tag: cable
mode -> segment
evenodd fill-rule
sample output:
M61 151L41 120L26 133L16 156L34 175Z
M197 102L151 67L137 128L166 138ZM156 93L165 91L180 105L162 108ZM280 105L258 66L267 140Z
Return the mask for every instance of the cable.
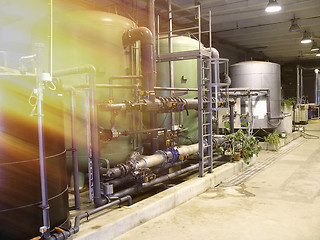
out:
M314 135L306 133L305 130L301 132L303 137L306 139L319 139L319 136Z

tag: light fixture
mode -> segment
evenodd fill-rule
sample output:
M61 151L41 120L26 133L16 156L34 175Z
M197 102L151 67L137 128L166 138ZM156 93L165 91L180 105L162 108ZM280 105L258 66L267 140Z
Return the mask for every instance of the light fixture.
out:
M303 37L301 40L301 43L305 43L303 44L307 43L311 43L312 42L311 35L309 32L305 31L304 30Z
M313 41L311 49L311 51L319 51L320 50L318 46L317 47L317 42Z
M297 21L294 17L291 21L291 25L289 29L289 32L300 32L301 30L300 26L297 24Z
M318 57L320 57L320 51L315 55Z
M277 0L269 0L269 2L265 10L267 12L277 12L281 10L283 8L278 4Z

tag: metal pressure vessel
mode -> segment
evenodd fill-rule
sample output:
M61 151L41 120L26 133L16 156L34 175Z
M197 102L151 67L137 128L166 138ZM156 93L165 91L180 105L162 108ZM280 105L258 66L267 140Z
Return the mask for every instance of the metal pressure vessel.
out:
M32 76L28 76L12 73L10 74L0 73L0 190L0 239L29 239L40 235L39 228L43 225L42 221L40 167L38 137L38 116L36 115L35 97L32 93L36 85L36 78ZM66 167L66 154L64 142L63 108L62 99L58 90L51 90L47 89L44 91L43 104L43 124L45 159L47 167L47 180L49 204L50 221L52 227L69 227L68 189Z
M280 65L275 63L258 61L249 61L245 62L241 62L230 66L230 74L232 82L231 85L232 88L240 88L259 89L268 88L270 91L270 114L271 118L276 118L280 116L281 112L281 88ZM267 97L262 95L260 96L253 96L252 100L253 126L254 129L265 128L274 128L279 120L272 120L268 119L267 114ZM249 108L248 99L243 99L241 105L242 113L246 114L245 113L249 112Z
M139 75L139 67L140 60L132 53L140 51L135 48L123 45L123 35L131 28L135 26L135 23L129 19L115 14L98 11L78 10L54 15L53 58L53 71L92 64L97 69L96 80L96 84L117 85L131 85L140 83L141 79L119 79L118 76L133 75ZM79 162L79 168L82 172L86 172L88 167L88 155L90 158L90 132L87 131L89 124L88 91L86 88L77 88L75 97L76 121L76 134L77 150ZM132 136L122 136L117 139L107 142L100 142L100 157L109 160L111 165L124 162L130 153L133 147ZM129 112L103 112L98 110L98 123L101 128L109 129L113 128L119 131L131 131L143 126L134 126L133 114ZM119 88L97 88L96 93L96 103L121 103L126 100L132 101L135 96L133 87ZM63 85L67 87L88 84L86 76L73 76L61 77ZM65 125L67 140L70 144L70 97L65 93L66 118Z
M174 87L179 88L197 88L197 62L196 58L191 60L175 61L173 64ZM185 110L183 113L183 117L179 116L179 113L175 113L175 124L183 123L183 127L186 131L183 132L183 137L179 139L179 144L190 144L198 142L198 112L195 110L189 110L188 113ZM199 49L199 41L196 40L189 37L181 36L177 37L173 37L172 40L173 48L173 52L178 52ZM170 87L169 76L169 63L165 62L163 63L157 63L157 86L162 87ZM163 123L167 128L171 129L171 118L170 114L163 114L159 116L159 124ZM160 42L160 49L161 53L168 53L168 39L162 39ZM197 98L197 92L191 91L187 93L179 92L175 93L182 93L181 98ZM170 91L158 93L164 96L170 96Z

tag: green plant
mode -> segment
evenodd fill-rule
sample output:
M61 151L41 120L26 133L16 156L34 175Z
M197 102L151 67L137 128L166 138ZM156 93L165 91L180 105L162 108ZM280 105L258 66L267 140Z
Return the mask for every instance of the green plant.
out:
M264 136L264 141L271 144L274 144L276 152L277 151L278 151L280 143L280 138L279 134L276 130L272 133L269 133L265 138Z
M260 152L261 148L259 145L259 141L253 135L245 134L242 129L240 129L235 133L231 134L225 137L228 139L231 147L230 149L231 155L231 160L234 160L235 152L240 152L241 155L243 159L246 164L249 164L249 159L253 157L253 155L258 155L259 151Z
M281 105L282 107L286 107L288 108L296 104L296 99L294 96L293 98L289 98L283 99L285 98L281 99Z

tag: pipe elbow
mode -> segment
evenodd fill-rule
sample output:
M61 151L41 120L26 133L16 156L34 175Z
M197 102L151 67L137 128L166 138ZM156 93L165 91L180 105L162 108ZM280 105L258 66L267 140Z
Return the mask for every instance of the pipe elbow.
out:
M136 28L132 28L125 32L125 33L123 36L123 41L124 45L127 45L132 44L138 41L141 41L142 44L153 44L153 37L152 33L148 28L144 27L134 27Z

